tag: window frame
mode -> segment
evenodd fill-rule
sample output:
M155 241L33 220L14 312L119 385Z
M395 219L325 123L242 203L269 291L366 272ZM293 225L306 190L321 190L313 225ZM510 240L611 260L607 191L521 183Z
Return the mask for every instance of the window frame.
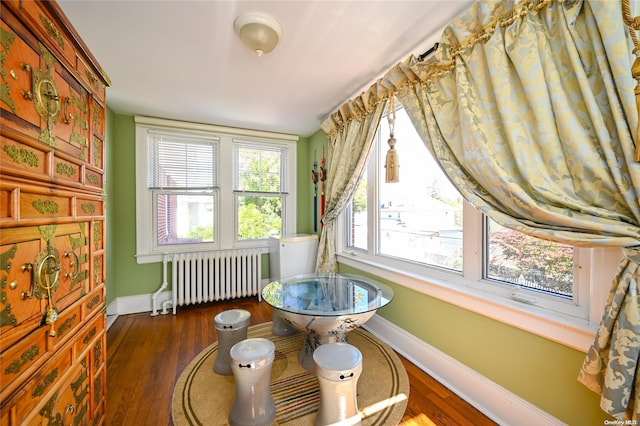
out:
M485 216L468 202L463 201L463 272L436 267L382 255L378 251L378 235L380 231L378 213L378 173L384 173L383 159L379 154L379 144L384 143L378 134L372 148L366 171L368 181L367 196L367 221L368 233L367 250L348 246L351 208L346 208L338 220L338 263L361 270L427 295L582 351L587 351L592 343L595 331L601 319L609 288L623 253L619 248L574 248L574 295L573 300L524 288L514 291L514 286L484 278Z
M234 164L233 159L233 140L240 140L266 146L276 144L286 146L287 158L288 193L284 195L282 214L283 218L282 234L292 234L296 232L297 203L296 199L297 149L298 136L292 135L203 124L139 116L135 116L136 170L136 260L138 264L162 262L164 254L244 248L257 248L268 249L268 238L238 241L236 237L237 223L237 210L233 185ZM149 133L164 131L193 137L218 138L218 188L213 190L215 241L204 243L157 245L157 214L153 192L147 188L149 161L148 155Z
M244 139L233 138L233 192L234 214L234 240L237 245L245 245L249 240L242 240L238 239L239 229L240 225L239 220L240 197L272 197L281 199L281 211L285 214L287 207L287 200L290 193L289 187L290 183L289 168L289 147L284 144L271 144L267 147L265 143ZM279 152L281 161L280 176L280 188L278 192L270 191L248 190L240 187L239 161L240 159L238 149L250 147L259 150L263 147L265 151ZM283 231L286 226L283 220Z

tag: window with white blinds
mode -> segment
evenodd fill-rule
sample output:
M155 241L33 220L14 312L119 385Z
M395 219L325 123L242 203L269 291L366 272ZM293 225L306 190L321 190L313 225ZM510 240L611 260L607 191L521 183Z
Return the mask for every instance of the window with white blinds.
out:
M284 194L288 193L288 169L287 165L288 147L277 145L235 140L234 145L234 191L239 192L271 193Z
M164 134L149 135L148 185L149 189L158 189L167 188L189 190L210 190L219 186L217 164L219 145L219 139L190 138L182 135Z
M218 250L252 247L268 248L268 237L296 233L297 199L297 136L268 132L136 116L136 259L139 264L161 261L166 253L173 253Z
M285 225L286 217L286 205L288 193L288 147L284 145L254 141L238 140L233 141L233 189L235 196L236 223L235 228L235 240L239 242L267 238L281 235Z

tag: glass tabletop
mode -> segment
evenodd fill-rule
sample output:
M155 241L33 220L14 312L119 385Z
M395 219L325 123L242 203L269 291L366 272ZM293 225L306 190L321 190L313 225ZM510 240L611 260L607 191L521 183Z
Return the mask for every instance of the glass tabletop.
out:
M262 293L262 297L268 304L277 309L294 313L313 316L334 316L363 313L378 309L388 304L393 299L393 291L389 286L367 277L347 274L307 274L288 277L274 281L265 286Z

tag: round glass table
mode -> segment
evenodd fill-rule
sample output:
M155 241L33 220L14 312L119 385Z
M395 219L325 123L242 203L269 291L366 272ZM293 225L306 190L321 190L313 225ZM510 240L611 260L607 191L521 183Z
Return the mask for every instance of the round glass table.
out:
M287 324L300 331L305 333L305 341L298 357L300 364L308 370L313 371L313 351L321 344L332 342L348 342L348 331L358 327L372 317L378 309L388 304L393 298L393 290L387 285L367 277L345 274L305 274L288 277L270 283L262 290L262 298L274 308L274 312Z

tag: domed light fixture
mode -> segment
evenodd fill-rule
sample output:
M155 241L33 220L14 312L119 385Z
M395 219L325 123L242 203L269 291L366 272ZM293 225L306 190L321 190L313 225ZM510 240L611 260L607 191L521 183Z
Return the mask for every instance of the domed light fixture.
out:
M283 30L281 24L274 18L266 13L256 12L248 12L237 17L234 21L234 30L247 48L254 52L260 57L272 51L283 36Z

